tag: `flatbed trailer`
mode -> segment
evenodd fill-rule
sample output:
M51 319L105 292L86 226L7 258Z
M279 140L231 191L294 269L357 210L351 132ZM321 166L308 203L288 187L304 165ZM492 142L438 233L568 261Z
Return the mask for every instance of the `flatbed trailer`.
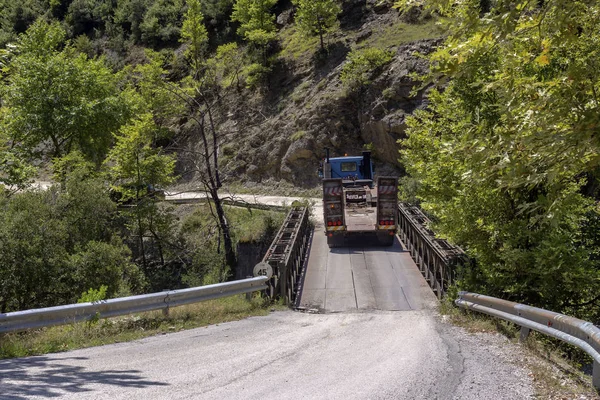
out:
M325 232L329 247L337 247L356 242L362 242L366 244L376 244L389 246L393 244L397 227L397 177L378 177L376 186L372 187L365 184L345 184L342 179L323 179L323 199Z

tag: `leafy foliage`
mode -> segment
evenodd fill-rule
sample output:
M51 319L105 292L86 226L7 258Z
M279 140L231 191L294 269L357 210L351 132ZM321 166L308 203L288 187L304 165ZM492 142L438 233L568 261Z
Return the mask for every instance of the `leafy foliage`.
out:
M108 285L107 294L111 296L141 289L143 281L136 266L129 261L130 253L115 233L113 220L115 207L102 181L94 178L83 179L78 169L69 177L63 188L54 187L48 191L18 193L9 198L1 197L0 201L3 211L0 216L0 312L6 312L75 302L81 293L91 287L98 287L102 284Z
M95 289L91 288L87 291L83 293L77 302L79 303L96 302L106 299L106 294L108 287L105 285L101 285L99 289Z
M402 159L408 171L419 183L416 193L425 209L437 218L439 231L454 241L465 246L478 262L465 276L465 287L561 311L571 311L583 316L598 312L594 308L600 283L597 234L591 234L598 221L597 191L598 149L598 102L600 54L597 49L600 39L597 29L599 5L584 1L562 2L550 0L543 2L493 2L481 9L478 1L455 2L435 0L425 3L425 7L449 17L449 35L444 45L431 55L432 69L428 80L450 79L444 91L432 91L430 109L418 112L408 121L409 137L403 143ZM416 2L402 1L396 4L402 9Z
M182 18L185 0L156 0L151 2L146 12L145 12L143 21L139 26L141 33L141 39L143 43L156 47L164 44L175 43L179 40L181 32Z
M264 46L276 38L275 29L275 16L270 13L271 8L277 3L277 0L236 0L232 15L232 20L239 22L238 34L242 36L247 40L260 46Z
M19 53L11 62L7 85L4 91L6 111L2 116L2 127L18 149L24 153L35 155L49 145L52 156L60 156L74 149L78 149L91 159L99 162L106 153L112 141L111 133L123 123L123 119L127 115L117 89L115 77L105 66L102 60L89 60L84 54L79 54L69 47L59 51L66 33L57 23L49 24L39 20L19 41L17 48Z
M201 5L199 0L187 0L188 9L185 15L182 31L182 40L189 42L189 47L186 52L187 56L191 59L195 71L199 71L200 67L200 58L205 46L208 41L208 35L206 29L203 24L204 17L201 11Z
M392 61L392 55L390 52L376 48L365 48L367 49L353 50L348 54L346 63L343 67L341 72L340 79L345 86L352 91L358 90L369 84L374 75L378 73L381 67Z

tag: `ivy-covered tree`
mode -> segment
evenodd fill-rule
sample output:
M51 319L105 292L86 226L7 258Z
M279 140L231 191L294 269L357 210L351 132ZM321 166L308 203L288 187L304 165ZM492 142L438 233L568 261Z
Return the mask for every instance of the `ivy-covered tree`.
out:
M334 27L337 21L337 16L342 10L337 0L291 0L297 8L295 15L296 22L302 31L309 35L318 35L320 39L321 50L325 50L324 41L324 36L330 29Z
M600 141L600 103L597 95L600 90L600 34L597 29L600 5L584 1L563 2L555 0L541 2L519 1L485 2L483 9L479 1L456 2L448 0L433 0L428 2L402 1L398 5L401 9L417 4L450 18L448 38L430 57L432 70L427 82L450 81L443 91L431 91L429 108L415 113L408 121L408 138L403 141L402 159L407 170L418 183L417 196L426 210L435 216L439 232L465 247L478 261L467 273L462 284L468 288L560 311L572 312L582 316L598 316L600 277L598 226L598 180Z

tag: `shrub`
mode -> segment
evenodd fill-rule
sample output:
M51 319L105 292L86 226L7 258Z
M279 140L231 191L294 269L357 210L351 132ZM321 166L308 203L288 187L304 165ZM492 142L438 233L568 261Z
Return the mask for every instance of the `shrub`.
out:
M296 141L301 139L302 138L306 135L306 131L302 130L298 131L293 134L292 133L291 139L292 141Z
M271 72L270 68L258 63L254 63L247 67L244 71L244 75L246 75L246 86L250 89L255 88L261 85L264 81L267 75Z
M344 86L353 91L358 90L370 84L373 77L379 72L381 68L392 60L393 56L392 52L376 48L368 48L364 49L351 51L347 57L347 61L342 70L340 78Z

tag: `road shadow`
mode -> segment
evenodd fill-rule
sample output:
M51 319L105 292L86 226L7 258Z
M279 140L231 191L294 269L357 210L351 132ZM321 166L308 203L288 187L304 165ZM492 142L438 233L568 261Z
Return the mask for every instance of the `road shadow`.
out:
M153 386L168 386L168 383L148 380L141 376L142 371L134 370L117 370L91 371L81 366L68 365L68 360L87 360L87 357L77 357L53 359L43 356L17 359L0 360L0 398L4 400L20 400L35 397L55 398L68 393L79 393L90 392L97 389L89 387L93 385L104 385L117 386L125 388L143 388Z
M345 251L351 254L365 252L384 251L390 253L403 253L407 252L397 236L395 236L393 244L390 246L381 245L377 239L373 237L360 237L350 237L345 239L344 244ZM331 249L332 252L337 249Z

